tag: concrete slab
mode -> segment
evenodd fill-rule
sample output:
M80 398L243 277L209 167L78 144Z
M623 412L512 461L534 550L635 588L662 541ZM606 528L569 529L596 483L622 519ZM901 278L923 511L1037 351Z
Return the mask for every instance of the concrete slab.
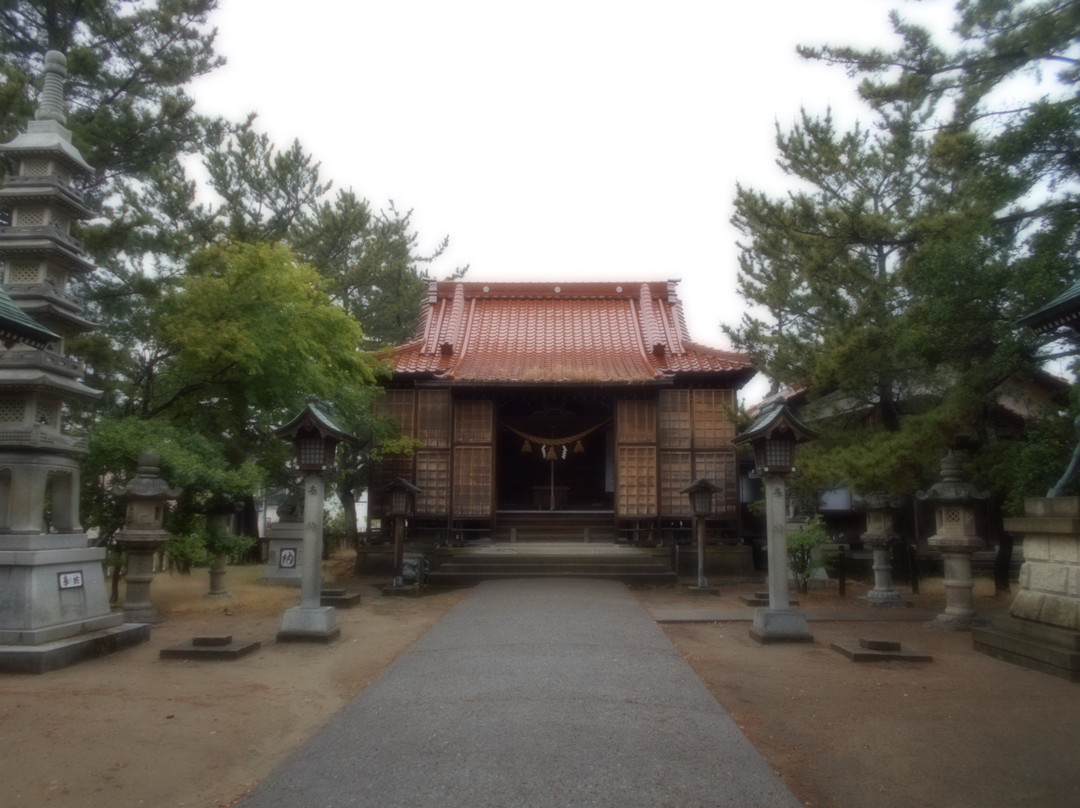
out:
M237 641L230 635L215 635L196 637L189 641L159 651L159 659L208 660L232 661L243 657L259 649L262 643L258 641Z
M863 638L856 642L836 642L831 644L831 648L839 652L852 661L857 662L900 661L911 662L927 662L932 661L932 656L903 646L900 642L888 640Z
M304 804L332 808L367 805L454 808L587 805L626 808L665 806L761 806L793 808L799 804L624 585L615 582L547 579L485 582L477 587L379 678L240 803L243 808L281 808Z
M933 619L937 612L913 609L895 610L882 610L854 605L835 609L805 610L807 622L926 622ZM656 622L666 624L691 623L741 622L753 622L754 612L741 608L697 608L696 609L684 608L654 608L651 613Z

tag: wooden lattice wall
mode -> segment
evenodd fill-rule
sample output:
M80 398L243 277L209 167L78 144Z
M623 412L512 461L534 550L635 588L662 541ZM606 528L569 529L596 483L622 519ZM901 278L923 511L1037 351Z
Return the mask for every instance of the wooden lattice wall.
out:
M714 511L717 516L735 517L737 505L737 472L732 440L736 432L731 417L734 407L734 392L729 389L676 389L659 391L658 395L616 401L616 513L619 518L634 519L662 517L685 518L690 516L688 497L680 492L695 479L707 479L723 489L714 499ZM380 492L393 478L400 477L418 485L417 516L427 518L490 518L494 511L495 488L494 449L495 430L493 401L480 399L453 400L449 390L389 390L379 401L378 411L397 420L403 434L416 438L421 444L415 455L385 458L372 473L372 516L383 513Z
M679 492L696 479L706 479L722 488L714 498L714 513L719 516L734 517L737 509L737 477L735 453L731 444L736 432L731 416L734 410L734 391L728 389L660 390L658 397L660 492L661 514L666 517L683 518L691 516L688 496Z
M657 400L650 398L618 400L616 410L616 513L619 518L650 518L658 515L657 457Z
M413 455L394 455L385 457L373 466L370 477L369 514L371 518L380 518L385 514L386 505L385 488L392 480L399 478L415 483L414 459ZM415 390L387 390L377 401L375 407L377 416L392 418L397 425L402 434L411 437L415 437L416 402Z
M413 483L420 489L416 501L416 516L423 518L488 518L493 512L494 407L490 400L462 400L454 402L449 390L388 390L376 405L378 414L393 417L404 435L416 438L420 444L414 455L385 457L373 470L371 484L373 494L371 513L376 518L384 512L381 492L392 479L400 477Z
M455 518L487 518L493 515L494 485L493 461L494 451L494 409L491 401L463 399L455 403L454 419L453 478L453 514Z

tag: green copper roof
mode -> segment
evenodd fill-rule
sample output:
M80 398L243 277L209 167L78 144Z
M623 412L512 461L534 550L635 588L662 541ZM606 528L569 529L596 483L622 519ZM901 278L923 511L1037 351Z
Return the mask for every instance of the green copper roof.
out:
M6 291L0 286L0 338L5 342L19 342L27 344L39 349L44 349L48 343L58 341L60 337L37 323L26 314L21 308L16 305Z
M1071 286L1067 291L1046 305L1020 319L1018 323L1028 326L1038 333L1044 333L1054 330L1059 327L1065 326L1080 330L1080 280Z

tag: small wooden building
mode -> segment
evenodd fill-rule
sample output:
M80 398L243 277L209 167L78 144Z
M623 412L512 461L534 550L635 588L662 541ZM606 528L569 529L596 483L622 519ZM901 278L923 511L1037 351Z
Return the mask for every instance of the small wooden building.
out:
M379 407L420 444L415 454L387 458L376 467L371 483L370 516L375 524L385 514L384 486L395 477L410 481L419 488L410 533L429 532L439 539L491 538L499 541L551 538L597 541L658 539L663 531L690 525L689 499L681 492L692 480L707 479L722 489L715 497L712 529L736 537L738 515L733 413L736 392L754 373L749 356L705 347L690 341L675 283L499 283L432 281L414 340L390 352L394 373Z

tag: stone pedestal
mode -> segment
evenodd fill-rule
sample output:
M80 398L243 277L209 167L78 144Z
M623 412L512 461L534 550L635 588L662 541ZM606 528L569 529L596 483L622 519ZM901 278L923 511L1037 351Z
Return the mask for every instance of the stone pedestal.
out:
M753 624L750 633L751 639L764 644L783 642L813 642L813 637L809 631L805 613L795 608L778 609L770 608L755 608Z
M302 521L298 518L290 521L283 520L267 525L268 559L260 584L300 587L302 578L302 565L301 561L304 529Z
M306 607L298 606L285 611L280 629L277 635L277 640L282 642L291 641L328 642L340 636L340 629L336 622L336 609L331 606Z
M217 555L213 559L209 568L209 588L205 597L210 597L226 599L232 598L231 593L227 589L226 583L228 558L224 555Z
M988 628L974 631L973 639L976 650L998 658L1075 681L1080 681L1080 497L1027 499L1024 517L1004 520L1006 530L1023 533L1024 562L1020 575L1020 589L1010 608L1009 617L996 619Z
M161 621L160 613L151 605L150 592L154 576L154 556L168 539L168 534L163 531L144 532L122 531L116 537L127 553L127 571L125 577L125 595L123 609L125 622L153 624Z

